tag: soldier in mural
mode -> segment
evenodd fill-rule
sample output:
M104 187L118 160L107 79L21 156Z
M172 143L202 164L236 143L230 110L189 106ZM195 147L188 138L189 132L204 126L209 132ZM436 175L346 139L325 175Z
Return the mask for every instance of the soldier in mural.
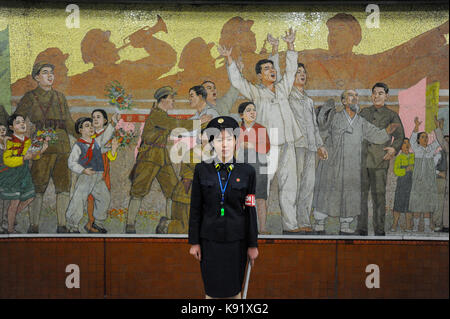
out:
M268 157L268 171L269 175L268 184L269 186L276 171L279 190L279 200L282 213L283 231L287 234L298 234L301 230L297 218L296 196L297 192L297 165L295 155L295 147L305 147L306 143L303 133L289 105L288 99L294 82L297 69L297 53L294 49L295 33L291 28L282 39L288 44L288 51L286 57L286 72L281 81L277 82L277 73L271 60L261 60L256 64L255 71L262 85L254 85L243 77L231 55L232 48L219 47L219 53L227 58L228 71L231 84L239 90L242 95L251 100L258 106L257 121L268 129L271 146L271 151Z
M167 111L174 108L174 95L177 93L170 87L162 87L155 91L154 97L157 101L145 123L141 142L135 164L130 174L131 186L126 226L125 233L136 233L135 224L136 216L139 211L143 197L149 193L153 181L156 177L160 185L163 193L166 199L171 199L173 191L179 180L176 175L170 159L169 153L166 146L168 137L171 131L176 128L186 128L189 132L193 130L193 120L182 120L171 117L167 114ZM199 119L201 123L208 120L205 116Z
M124 46L117 48L115 44L110 41L111 31L104 31L100 29L93 29L87 32L81 43L81 49L83 61L87 64L92 62L94 67L85 72L70 77L70 86L66 92L71 95L95 95L101 97L104 95L105 86L112 81L116 80L133 90L142 89L147 89L149 81L156 79L163 74L168 72L175 64L177 59L175 50L170 45L163 41L153 37L154 34L161 31L168 32L162 19L158 15L158 21L152 28L142 28L126 38L130 41ZM129 61L127 60L117 63L120 59L119 52L122 48L129 45L135 48L143 48L148 54L148 56L136 61Z
M58 91L65 92L69 81L68 74L68 69L65 63L69 56L69 53L64 54L60 49L55 47L51 47L39 53L35 59L34 64L44 61L48 62L55 66L54 71L54 81L52 87ZM27 92L35 88L36 84L35 80L33 79L31 75L27 75L27 76L23 78L18 80L13 84L11 85L11 89L12 95L17 96L21 96Z
M200 133L197 137L197 145L190 149L190 150L187 154L187 158L184 158L181 164L180 173L180 179L175 187L172 197L172 205L171 209L172 213L171 219L167 220L162 217L156 229L156 233L183 234L188 233L189 217L192 183L195 167L198 163L209 159L208 148L208 140L205 134ZM163 223L167 223L167 227L163 227ZM181 140L179 143L183 143Z
M67 233L65 213L70 200L69 194L71 185L71 174L68 168L67 163L70 151L69 134L76 137L75 124L70 113L65 96L61 93L53 89L54 76L54 72L55 67L51 64L44 61L34 65L32 72L32 77L38 84L35 89L27 92L21 99L18 104L15 114L24 114L29 121L34 124L36 131L47 127L55 130L57 137L56 143L50 144L46 152L37 160L33 161L31 172L36 193L36 197L30 206L30 222L29 233L39 233L39 218L42 208L43 196L47 188L50 178L52 178L56 194L57 233Z
M381 129L387 128L394 123L401 126L393 132L393 140L386 141L382 144L373 143L364 139L362 151L362 191L361 214L358 220L357 233L363 236L367 236L368 232L368 195L370 190L372 195L373 221L375 235L381 236L385 235L386 195L386 184L387 174L390 162L400 150L404 139L404 130L399 115L386 107L386 102L389 97L389 89L387 85L383 83L376 83L372 88L372 95L371 97L373 105L364 109L360 112L360 116L372 124Z
M335 113L327 130L326 146L329 156L327 160L321 160L319 164L315 186L314 207L315 231L320 234L324 233L325 220L328 216L339 217L340 223L340 235L353 235L350 225L354 218L360 215L361 209L361 158L363 141L367 140L374 144L381 144L390 140L390 135L397 128L398 124L391 124L385 129L378 128L367 121L358 114L358 96L355 90L345 90L340 97L345 110Z

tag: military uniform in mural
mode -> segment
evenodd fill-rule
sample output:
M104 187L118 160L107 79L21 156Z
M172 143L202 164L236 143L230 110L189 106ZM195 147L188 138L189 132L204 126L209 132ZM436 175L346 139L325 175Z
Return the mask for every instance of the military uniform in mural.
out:
M47 128L51 128L56 131L57 139L56 143L50 144L46 152L41 156L39 160L34 160L31 169L32 178L37 196L31 205L31 213L30 228L29 232L38 232L39 216L42 206L42 199L51 177L55 186L56 197L56 206L58 222L57 232L65 233L67 230L65 226L65 212L70 200L69 194L71 185L71 174L67 164L68 158L71 148L70 146L69 135L76 136L74 122L71 116L65 96L61 93L52 89L47 91L39 86L35 89L27 92L21 99L18 104L15 114L20 114L27 117L35 126L36 130ZM55 68L52 65L44 62L39 62L33 68L32 78L35 78L42 68L47 67Z
M0 124L2 125L6 125L8 117L9 117L8 113L5 109L3 105L0 105Z
M127 223L127 233L135 233L134 226L136 215L139 210L142 198L148 194L154 179L157 179L164 195L167 199L171 199L173 191L178 182L178 179L171 163L169 153L166 145L168 136L173 129L178 128L184 128L190 131L193 129L193 121L178 119L169 116L166 111L158 107L154 107L151 112L144 125L144 129L141 137L142 141L139 148L135 164L130 174L131 186L130 194L131 198L128 210ZM171 88L164 91L165 95L175 93ZM161 93L157 94L161 89L154 94L157 100Z
M187 234L188 232L191 192L192 186L191 188L195 167L197 163L192 160L194 155L194 151L192 148L190 156L191 161L188 163L182 163L180 171L180 180L174 189L172 197L172 207L171 209L172 213L171 220L168 226L168 233L173 234Z

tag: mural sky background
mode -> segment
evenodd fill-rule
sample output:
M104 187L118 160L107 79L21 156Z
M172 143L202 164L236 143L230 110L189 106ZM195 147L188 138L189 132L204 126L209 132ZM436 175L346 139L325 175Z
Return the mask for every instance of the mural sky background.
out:
M81 57L80 44L86 32L94 28L111 31L110 39L118 47L122 45L125 37L145 26L153 26L157 20L156 14L161 15L168 28L168 33L158 32L154 37L165 41L176 50L178 60L185 45L195 37L201 37L208 43L213 42L218 43L223 25L231 18L237 15L246 20L250 19L254 21L252 30L256 35L258 53L262 47L266 36L269 32L276 36L282 35L287 28L292 27L297 30L296 47L297 51L319 48L328 49L327 40L328 31L325 22L340 11L352 14L359 22L362 28L362 39L359 45L353 48L353 52L360 54L375 54L389 49L407 41L414 37L440 25L449 19L448 11L443 10L429 11L425 10L399 11L392 11L380 5L380 28L367 28L365 22L369 14L365 12L365 6L339 7L333 6L331 11L324 11L324 7L302 6L240 6L237 11L235 6L174 6L130 5L125 6L113 5L89 5L81 4L80 9L80 28L66 28L66 19L69 14L63 6L24 8L0 8L0 30L10 26L11 68L11 84L29 74L37 54L49 47L57 47L69 55L66 63L70 76L92 69L92 63L86 64ZM144 50L130 46L118 52L121 58L117 63L127 60L134 61L149 55ZM177 73L181 70L176 64L170 71L161 77ZM212 47L211 53L214 58L219 56L216 47ZM216 60L216 67L222 64L222 60Z

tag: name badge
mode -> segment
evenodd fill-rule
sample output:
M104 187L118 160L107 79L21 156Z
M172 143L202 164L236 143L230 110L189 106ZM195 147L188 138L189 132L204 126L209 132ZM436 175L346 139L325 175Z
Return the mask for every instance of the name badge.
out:
M255 196L254 194L250 194L246 196L245 201L245 205L251 207L255 207L256 203Z

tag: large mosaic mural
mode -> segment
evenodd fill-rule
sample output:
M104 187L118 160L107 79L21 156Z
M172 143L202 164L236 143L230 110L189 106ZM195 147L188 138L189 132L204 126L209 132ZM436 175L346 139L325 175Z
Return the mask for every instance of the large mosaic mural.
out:
M0 231L4 234L59 234L74 233L103 234L187 234L192 181L195 164L202 160L209 143L201 137L201 129L217 116L233 116L242 128L235 158L251 163L257 170L256 202L259 232L264 235L353 235L366 236L407 235L448 236L448 170L449 20L448 7L394 9L382 6L366 13L365 6L337 7L304 6L226 6L86 5L75 6L0 7Z

